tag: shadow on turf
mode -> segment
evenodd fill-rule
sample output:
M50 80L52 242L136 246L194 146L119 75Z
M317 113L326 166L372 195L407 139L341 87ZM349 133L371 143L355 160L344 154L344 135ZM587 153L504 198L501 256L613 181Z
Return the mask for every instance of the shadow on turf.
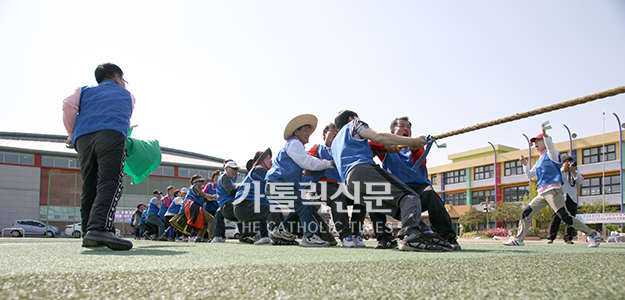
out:
M139 255L162 256L181 255L189 253L186 251L176 251L164 249L160 249L158 248L171 247L173 246L155 246L137 247L132 249L128 251L114 251L109 249L105 247L91 248L84 249L80 254L83 255L100 255L131 256Z
M462 250L457 252L458 253L493 253L498 252L496 253L507 252L511 252L509 248L505 248L500 250L496 250L478 249L470 249L462 248ZM525 252L527 253L531 252L531 251L516 249L514 249L514 252L517 253L521 253Z

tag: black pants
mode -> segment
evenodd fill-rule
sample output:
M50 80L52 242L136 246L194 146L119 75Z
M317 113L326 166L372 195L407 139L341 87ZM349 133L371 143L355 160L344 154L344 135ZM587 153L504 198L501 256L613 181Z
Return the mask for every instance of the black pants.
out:
M561 218L554 212L551 220L549 233L547 237L548 240L555 240L560 226ZM566 197L565 205L566 209L572 217L575 217L577 213L577 205L568 194ZM575 235L575 230L570 224L566 224L565 229L564 241L571 241Z
M253 201L244 200L234 206L233 210L236 217L243 225L242 237L256 231L260 231L261 237L268 237L268 225L270 230L271 230L282 222L282 216L280 212L270 212L270 205L265 203L260 203L260 209L256 212Z
M339 191L340 184L337 182L327 182L327 201L331 209L332 218L333 220L340 239L347 235L360 235L366 215L366 207L361 204L354 205L354 201L343 193L339 193L335 199L329 199ZM347 212L347 205L353 205L353 208L351 220ZM319 196L321 193L321 184L317 184L316 190Z
M430 223L433 230L445 239L456 239L456 234L452 226L452 222L448 212L445 208L443 201L433 188L429 185L423 185L421 186L411 186L409 187L419 194L421 199L422 211L428 211Z
M126 149L125 147L126 139L123 134L113 130L103 130L81 136L76 139L76 144L83 182L81 204L81 215L84 232L91 230L101 230L114 231L114 213L123 189L123 173Z
M226 238L225 233L226 233L225 224L225 219L232 221L237 222L237 227L240 233L243 234L243 230L242 223L238 221L238 220L234 214L233 210L234 204L233 206L233 201L229 201L222 206L215 214L215 227L214 236Z

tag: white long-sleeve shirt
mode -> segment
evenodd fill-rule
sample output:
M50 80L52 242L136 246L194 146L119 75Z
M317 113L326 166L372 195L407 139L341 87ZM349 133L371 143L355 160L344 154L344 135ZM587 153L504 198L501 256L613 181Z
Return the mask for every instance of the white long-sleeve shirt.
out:
M302 142L298 139L293 139L288 142L286 148L286 152L293 161L305 170L318 171L333 168L332 161L330 160L320 159L310 155L307 153Z
M556 149L550 136L545 136L543 139L546 149L539 154L542 156L547 152L547 154L552 161L559 163L559 153ZM537 188L538 195L553 189L557 189L562 187L562 184L558 183L554 183ZM526 176L529 180L537 175L536 170L536 165L530 169L530 165L524 165L524 172Z

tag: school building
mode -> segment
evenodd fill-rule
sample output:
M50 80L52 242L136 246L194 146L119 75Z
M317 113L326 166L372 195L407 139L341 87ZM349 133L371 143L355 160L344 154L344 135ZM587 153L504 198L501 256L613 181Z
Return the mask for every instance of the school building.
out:
M448 156L452 163L440 166L428 167L429 175L435 189L441 196L448 208L450 215L456 224L459 217L472 207L482 211L487 205L487 198L489 203L514 202L520 202L529 191L529 180L525 177L522 165L519 160L520 156L531 157L532 167L540 155L533 147L521 149L496 144L454 154ZM605 196L606 205L621 206L622 200L621 188L622 180L620 172L625 167L621 161L623 145L619 145L619 131L605 133L605 148L603 148L604 140L604 135L598 135L559 142L554 140L555 147L562 154L567 154L576 159L578 171L585 179L583 185L579 187L580 203L592 200L603 200ZM489 227L494 228L494 221Z
M0 132L0 229L11 227L14 220L25 219L35 219L55 225L63 231L65 226L80 221L80 198L82 181L76 151L65 146L67 136L8 132ZM120 223L124 220L129 220L131 213L140 202L147 203L152 196L152 192L157 189L165 193L166 187L170 185L180 188L189 185L190 177L197 173L208 179L212 172L222 168L224 159L208 155L200 154L171 148L161 147L162 157L160 166L145 180L138 184L133 184L127 175L125 179L123 194L117 207L116 223Z

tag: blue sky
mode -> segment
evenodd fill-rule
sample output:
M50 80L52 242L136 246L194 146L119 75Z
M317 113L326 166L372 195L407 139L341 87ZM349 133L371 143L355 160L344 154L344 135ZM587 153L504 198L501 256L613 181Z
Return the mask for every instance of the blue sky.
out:
M5 113L0 120L0 131L63 134L61 103L76 87L94 83L93 71L99 63L114 62L122 68L138 103L131 122L139 125L132 137L159 140L161 145L236 160L242 165L257 151L270 146L276 153L283 145L282 133L290 118L306 112L318 116L320 129L342 109L353 109L373 128L386 132L394 116L409 115L413 123L413 134L437 134L625 85L625 2L619 1L284 1L0 1L0 97ZM531 137L539 132L542 121L551 120L555 141L567 140L564 123L581 138L602 133L604 111L606 132L619 130L613 112L625 120L625 94L443 140L449 148L433 150L428 157L430 166L446 164L448 154L499 144L525 149L524 133ZM321 130L317 130L308 146L321 142Z

